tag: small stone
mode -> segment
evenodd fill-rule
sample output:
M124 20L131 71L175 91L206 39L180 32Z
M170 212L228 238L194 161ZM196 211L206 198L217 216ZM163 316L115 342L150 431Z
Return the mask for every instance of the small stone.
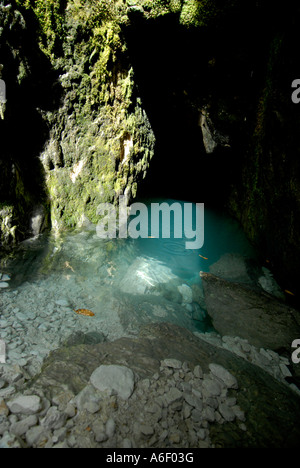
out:
M181 436L179 432L174 433L170 434L169 439L171 443L175 444L179 444L181 440Z
M24 414L29 415L34 414L40 411L41 409L41 398L35 395L31 395L33 396L20 396L6 403L12 413L15 414Z
M62 307L67 307L69 306L69 302L67 300L61 299L56 301L55 300L55 304Z
M241 347L244 352L249 353L251 350L251 346L248 342L244 341L241 342Z
M239 406L235 405L233 406L231 407L233 408L231 408L238 420L239 419L240 421L244 421L246 420L244 411L241 410Z
M198 409L198 410L202 410L202 404L203 406L202 400L194 395L192 395L188 394L184 396L186 403L187 403L191 406Z
M19 442L17 441L15 436L8 432L6 432L0 440L0 449L6 449L19 448L21 447Z
M0 282L0 288L3 289L10 287L9 286L9 284L5 282Z
M85 404L85 408L89 413L93 414L97 413L100 409L101 407L100 403L93 402L89 402Z
M2 388L0 391L0 398L7 398L15 393L15 387L11 386L5 388Z
M105 426L102 421L96 421L92 424L92 428L96 442L105 442L108 438L108 434L107 436Z
M190 304L193 302L193 292L191 288L187 285L185 284L181 284L183 285L177 286L178 290L182 296L182 299L183 303Z
M5 274L2 274L2 277L0 274L0 281L2 282L6 282L11 280L9 279L11 279L9 275Z
M105 428L106 434L107 435L109 439L110 438L114 435L116 426L115 423L115 421L111 418L109 418L106 424L106 430Z
M161 365L165 367L169 367L175 369L180 369L182 368L182 364L181 361L174 359L166 359L161 362Z
M263 348L260 348L260 354L265 357L268 361L272 361L272 357L269 353L268 351Z
M203 428L201 428L197 431L197 435L199 439L203 441L203 439L204 441L207 435L207 430Z
M133 445L132 444L131 440L127 438L126 437L123 441L122 446L125 450L127 448L132 448Z
M240 429L245 432L246 430L247 432L247 428L246 425L242 423L242 424L239 425Z
M59 429L63 426L65 422L67 417L65 413L60 412L57 408L53 406L48 409L46 416L41 420L41 426L42 424L45 428L50 430Z
M232 407L236 405L237 401L235 397L228 397L230 398L226 398L225 404L226 402L227 406Z
M165 394L165 401L167 406L172 405L172 404L180 401L183 397L183 395L181 391L174 387L172 387L169 391L169 392Z
M25 434L31 427L37 425L38 421L37 416L35 415L31 415L26 418L11 425L10 429L11 433L12 433L17 436L21 436Z
M217 409L219 404L217 399L213 397L209 397L205 400L205 404L210 407L214 409Z
M0 399L0 417L3 416L8 416L9 412L9 410L5 402L1 397Z
M192 411L192 407L188 404L184 404L183 407L182 414L184 419L188 419L190 416Z
M153 414L161 412L161 407L156 403L149 403L151 404L147 404L144 408L145 412L147 412Z
M197 409L193 409L195 410L192 410L191 419L192 417L193 422L201 422L203 418L202 413L202 411Z
M201 367L199 366L201 365L197 365L194 369L194 375L195 377L200 379L203 378L203 372Z
M232 388L237 389L238 387L238 383L236 378L231 374L223 367L217 364L209 364L209 368L212 374L218 378L225 384L227 388Z
M75 404L79 410L83 410L87 408L90 404L94 404L98 406L99 409L100 407L100 403L103 397L103 395L99 392L91 385L87 385L71 402Z
M61 442L65 441L67 433L67 428L63 427L54 431L54 435L52 440L55 439L55 443L60 442Z
M154 434L154 430L152 426L144 424L143 423L140 427L140 430L143 435L147 437L149 437L153 435Z
M134 375L131 369L124 366L110 365L102 365L94 371L90 378L91 384L97 389L101 391L107 391L111 392L111 394L115 393L121 398L125 400L129 399L133 392L134 388Z
M203 419L209 422L214 422L215 420L215 413L214 409L209 406L208 406L204 408L202 414Z
M279 366L282 374L284 378L288 377L292 377L292 375L290 371L286 365L287 364L281 363L280 362Z
M215 396L219 396L221 393L222 389L220 383L214 380L207 378L203 380L203 395L204 393L206 397Z
M45 446L50 439L51 437L50 433L42 426L35 426L31 428L26 432L26 440L29 447L40 448L45 447Z
M234 412L232 408L228 407L225 403L221 403L219 406L219 411L222 416L226 421L230 422L234 421L235 417L236 417Z

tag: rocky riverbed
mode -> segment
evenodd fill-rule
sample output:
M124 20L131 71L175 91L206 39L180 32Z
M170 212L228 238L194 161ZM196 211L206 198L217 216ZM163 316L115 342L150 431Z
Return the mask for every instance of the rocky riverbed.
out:
M297 447L300 435L299 374L298 366L291 361L291 342L300 336L300 312L287 304L271 278L252 268L241 257L233 256L223 258L210 269L223 277L203 272L192 285L173 275L164 265L151 259L137 258L132 268L132 252L128 251L128 262L121 265L109 257L102 259L101 272L87 275L76 256L69 262L68 257L59 257L58 267L29 281L17 281L8 274L2 274L0 280L1 295L0 338L7 348L0 350L7 359L0 367L0 447L105 448ZM89 308L95 312L95 317L80 316L74 312L79 307ZM132 269L135 275L132 283Z
M176 325L163 323L148 325L142 328L137 338L122 338L115 341L96 344L78 344L56 350L45 360L41 373L33 378L19 365L1 367L0 413L0 447L89 448L144 448L265 447L297 447L300 435L299 416L299 394L285 382L282 372L284 359L267 352L261 354L263 358L276 361L278 370L276 378L260 366L245 359L232 350L227 349L229 341L216 335L214 340L221 340L218 345L204 334L198 336ZM241 340L240 345L246 349L246 340ZM248 352L255 349L248 344Z

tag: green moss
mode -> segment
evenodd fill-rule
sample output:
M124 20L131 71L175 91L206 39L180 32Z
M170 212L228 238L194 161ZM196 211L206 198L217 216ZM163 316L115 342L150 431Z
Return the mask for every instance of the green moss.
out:
M97 206L102 202L115 200L115 194L121 195L127 188L134 198L137 193L137 179L143 177L153 154L154 136L141 102L137 100L135 90L135 80L133 70L127 62L125 42L121 32L121 25L128 7L123 1L97 0L16 0L19 7L25 8L35 16L39 28L37 32L40 49L49 59L53 67L60 71L60 83L63 90L62 105L59 110L45 114L51 129L51 139L41 157L45 171L45 189L49 195L51 222L56 231L76 227L83 215L93 222L97 222ZM19 182L17 199L23 200L24 214L28 206L25 189ZM133 147L127 160L122 162L124 151L124 143L129 138L133 140ZM166 7L167 12L171 2L156 2L159 9ZM172 10L176 11L182 3L172 0Z
M13 245L16 243L16 235L17 225L15 219L15 206L9 203L3 202L0 205L0 247L5 247Z

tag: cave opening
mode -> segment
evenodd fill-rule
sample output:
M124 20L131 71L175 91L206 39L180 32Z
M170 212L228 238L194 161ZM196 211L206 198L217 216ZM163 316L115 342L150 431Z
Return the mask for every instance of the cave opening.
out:
M257 89L255 70L264 53L264 47L256 48L260 38L258 33L247 34L244 30L245 24L237 23L234 16L224 25L220 25L220 30L216 35L209 29L187 28L181 25L176 15L146 21L140 14L134 14L131 18L131 25L124 30L129 59L134 69L137 90L150 120L156 139L155 153L146 178L140 185L139 196L159 196L205 203L215 207L225 207L233 184L241 171L241 154L245 140L246 128L255 112L253 104ZM207 108L213 117L216 129L230 144L218 145L210 155L206 153L200 121L201 116Z

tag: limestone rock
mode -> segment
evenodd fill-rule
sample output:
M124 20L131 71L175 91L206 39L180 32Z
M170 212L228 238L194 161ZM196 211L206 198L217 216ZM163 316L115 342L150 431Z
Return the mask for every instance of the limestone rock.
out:
M41 400L39 396L33 395L31 396L21 396L14 398L14 399L7 402L7 405L11 412L15 414L22 414L31 415L36 413L40 411L41 409Z
M134 384L135 380L133 371L125 366L107 365L102 365L94 371L90 378L91 384L97 389L101 391L107 391L111 392L111 394L115 393L121 398L126 400L130 398L134 389Z
M272 296L264 292L260 292L239 284L230 282L207 273L201 273L208 315L211 317L214 328L222 335L235 335L248 340L249 343L259 348L267 348L275 351L281 348L286 348L290 353L290 346L296 336L300 336L300 313L296 310L283 303Z
M237 389L238 387L238 383L235 377L227 371L224 367L217 364L211 363L210 365L209 363L209 368L212 374L218 378L225 384L227 388L233 388Z

